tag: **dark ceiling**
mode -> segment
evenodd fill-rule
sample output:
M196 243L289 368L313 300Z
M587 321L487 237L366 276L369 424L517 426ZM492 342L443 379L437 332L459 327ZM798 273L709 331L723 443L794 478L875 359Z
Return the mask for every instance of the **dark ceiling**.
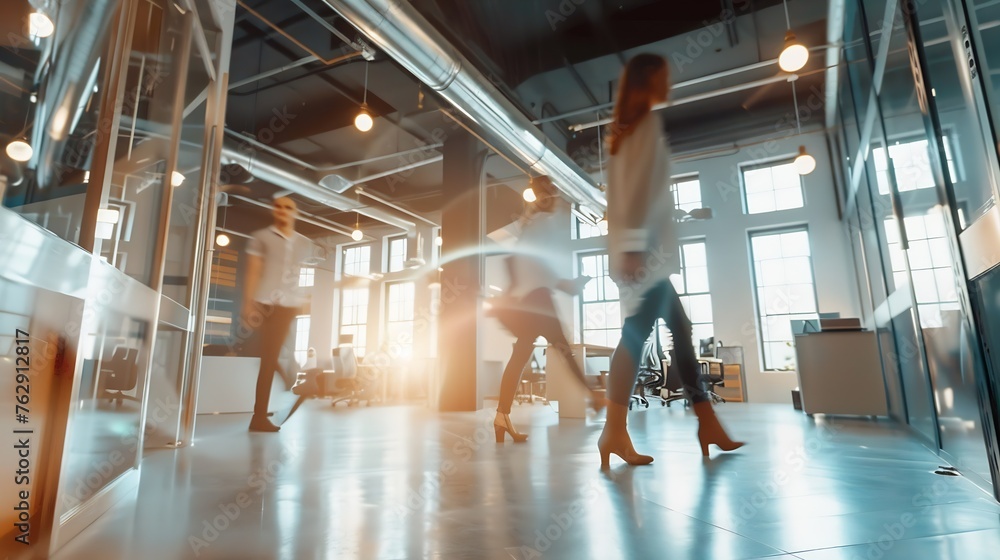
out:
M654 0L410 0L423 15L531 119L543 119L611 101L623 60L637 49L648 49L672 59L676 84L778 56L786 24L780 0L724 0L717 2L670 2ZM336 172L355 181L414 161L400 156L348 165L434 142L434 131L456 126L444 112L450 107L381 52L368 64L329 27L355 42L361 35L322 0L243 0L237 12L230 83L235 84L266 71L283 68L312 54L319 58L231 89L225 122L230 132L268 140L268 146L315 166L346 166ZM775 130L792 112L792 86L786 82L715 96L712 91L775 76L779 69L770 67L703 82L674 92L674 98L708 94L706 99L663 111L677 151L692 151ZM433 216L448 202L441 198L442 164L433 163L393 178L364 181L366 188L416 212ZM597 109L591 113L554 119L540 128L560 147L593 171L599 166L587 151L597 137L597 127L574 133L568 127L592 121L603 112ZM826 1L792 0L788 3L794 30L807 45L826 44ZM708 26L722 30L706 53L687 69L675 57L686 52L686 39ZM823 51L816 53L796 84L800 97L823 89ZM358 216L321 206L300 197L300 206L352 229ZM259 181L227 186L232 192L263 200L279 188ZM353 128L353 119L364 100L376 115L375 129L365 134ZM246 208L247 224L229 214L230 227L248 228L268 219L265 210ZM268 130L276 112L293 116L281 130ZM736 15L731 25L718 26L727 9ZM308 234L324 235L330 232L317 228ZM425 150L424 158L440 154L435 150Z

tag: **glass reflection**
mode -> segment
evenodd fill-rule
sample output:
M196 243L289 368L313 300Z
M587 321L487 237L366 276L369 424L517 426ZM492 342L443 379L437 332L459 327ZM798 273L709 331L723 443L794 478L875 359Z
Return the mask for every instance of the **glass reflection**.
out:
M67 434L68 450L64 459L59 507L63 521L76 509L125 472L135 467L138 459L143 386L140 380L144 378L149 344L147 322L109 312L94 330L85 333L81 340L82 366L79 390L74 400L75 413Z

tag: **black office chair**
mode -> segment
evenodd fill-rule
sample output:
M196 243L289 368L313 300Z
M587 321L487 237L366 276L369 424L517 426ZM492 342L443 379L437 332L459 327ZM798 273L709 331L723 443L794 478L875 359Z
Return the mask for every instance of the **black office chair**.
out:
M700 376L700 380L713 403L724 403L727 401L715 391L716 387L725 387L724 376L724 364L717 357L717 349L722 343L715 341L714 336L706 339L701 339L699 344L700 350L700 356L698 360L699 366L701 371ZM717 365L719 370L717 374L712 372L712 365Z
M666 373L664 383L660 390L660 396L665 406L669 407L672 402L683 400L685 407L691 406L686 394L683 389L683 382L680 375L680 370L676 367L672 367L667 364L667 360L661 360L662 368ZM670 363L677 363L672 353L671 354L672 359Z
M135 390L138 379L138 350L122 346L116 346L113 351L112 356L102 363L100 369L101 396L117 406L121 406L124 400L139 402L139 398L125 392Z
M662 359L662 351L657 330L655 330L643 345L638 378L634 392L630 399L629 406L630 411L635 406L642 406L649 409L649 397L661 399L661 406L667 405L667 401L661 397L661 388L665 381Z

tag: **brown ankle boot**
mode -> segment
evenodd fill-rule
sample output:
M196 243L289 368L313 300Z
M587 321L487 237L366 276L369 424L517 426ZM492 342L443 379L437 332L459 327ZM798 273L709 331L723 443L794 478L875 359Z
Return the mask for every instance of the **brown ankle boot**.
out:
M626 421L627 417L627 407L608 401L607 405L608 409L607 421L598 442L598 446L601 459L601 469L609 469L609 458L612 453L618 456L630 465L646 465L653 462L653 457L636 452L627 431Z
M702 452L705 457L709 456L708 445L715 444L724 451L731 451L743 446L745 442L737 442L730 439L715 414L710 402L709 401L695 403L693 407L699 420L699 428L697 434L701 446Z

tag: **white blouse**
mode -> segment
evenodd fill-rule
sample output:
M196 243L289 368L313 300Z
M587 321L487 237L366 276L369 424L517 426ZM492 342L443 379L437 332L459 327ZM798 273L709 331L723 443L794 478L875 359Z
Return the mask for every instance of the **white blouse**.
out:
M514 274L513 283L507 296L520 299L539 288L555 289L562 276L556 270L553 264L561 253L565 254L566 248L562 240L568 237L569 228L566 222L566 214L557 210L552 212L540 212L527 219L519 228L518 237L514 251Z
M623 140L617 153L610 158L608 169L608 229L610 272L619 287L623 316L627 317L637 313L646 292L657 284L680 272L679 244L674 219L675 202L670 187L670 147L662 126L662 121L656 114L650 113L639 122L633 132ZM644 252L645 273L639 275L633 283L624 282L622 276L622 262L625 252Z

